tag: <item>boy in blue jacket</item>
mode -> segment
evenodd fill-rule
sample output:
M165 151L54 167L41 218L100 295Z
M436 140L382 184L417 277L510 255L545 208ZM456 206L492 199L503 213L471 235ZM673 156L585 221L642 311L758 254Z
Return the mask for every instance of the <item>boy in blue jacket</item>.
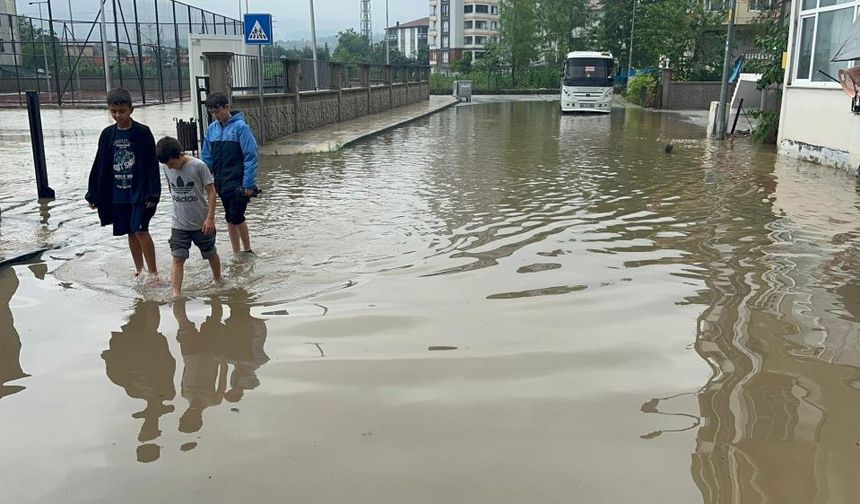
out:
M91 208L97 209L101 226L113 224L113 236L127 236L128 244L134 263L137 277L141 272L145 261L151 280L158 281L154 244L148 230L149 223L155 213L160 196L160 178L154 138L149 128L131 118L134 109L130 92L117 87L107 94L107 105L115 124L103 129L98 142L98 147L89 177L88 188L85 198Z
M228 233L234 255L240 253L240 240L243 253L252 253L249 233L244 214L251 197L257 194L256 179L258 161L256 140L242 113L231 111L229 100L224 93L217 92L209 95L204 103L215 120L208 127L201 152L201 159L212 171L215 188L223 204Z

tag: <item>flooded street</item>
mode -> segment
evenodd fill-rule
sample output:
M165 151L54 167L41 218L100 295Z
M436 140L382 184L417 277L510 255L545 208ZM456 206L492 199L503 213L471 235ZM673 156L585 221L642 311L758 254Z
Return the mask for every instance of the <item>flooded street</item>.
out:
M53 247L39 259L0 272L0 503L96 502L499 503L545 502L730 503L852 503L860 491L853 464L860 461L860 275L860 211L855 179L843 172L784 158L742 139L723 145L706 140L701 117L617 107L609 116L560 116L557 102L475 100L332 153L264 159L258 182L264 193L248 207L255 259L231 259L225 224L219 214L218 246L225 259L225 286L210 285L207 264L193 251L185 272L187 301L169 302L169 287L137 284L125 241L101 227L82 199L99 131L110 122L105 111L43 111L50 182L59 198L44 205L37 204L25 111L0 111L0 256L35 246ZM139 108L134 117L151 125L156 138L176 132L171 118L191 115L189 105ZM170 202L164 197L151 227L162 277L169 273Z

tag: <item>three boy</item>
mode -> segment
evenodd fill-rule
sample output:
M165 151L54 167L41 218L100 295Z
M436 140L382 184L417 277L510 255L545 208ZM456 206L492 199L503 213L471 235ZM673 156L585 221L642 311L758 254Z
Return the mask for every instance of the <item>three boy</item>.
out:
M178 141L170 137L161 138L157 146L148 127L131 119L133 108L130 92L121 88L108 92L107 102L112 117L116 123L102 131L97 152L90 174L86 199L92 208L98 209L101 225L113 224L113 235L118 236L127 235L137 275L142 271L144 259L152 280L157 280L154 245L148 231L148 225L154 214L160 195L159 161L168 166L165 172L173 202L173 220L170 243L173 258L171 287L174 298L180 296L185 261L189 256L190 247L193 242L209 262L215 281L220 280L220 260L215 247L214 216L217 190L225 209L225 217L234 254L241 252L253 253L244 214L250 197L258 193L255 183L257 164L257 144L241 113L231 112L228 98L222 93L212 93L205 103L216 120L208 129L202 152L203 162L184 153Z

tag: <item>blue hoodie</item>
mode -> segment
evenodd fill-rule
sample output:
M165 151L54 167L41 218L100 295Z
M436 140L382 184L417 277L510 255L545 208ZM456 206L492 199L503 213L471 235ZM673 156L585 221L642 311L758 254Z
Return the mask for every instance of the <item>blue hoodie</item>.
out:
M230 119L223 125L217 120L208 126L201 152L201 157L213 174L216 192L223 196L230 196L240 187L248 189L256 188L256 176L258 164L257 145L255 138L251 129L245 121L243 113L233 111Z

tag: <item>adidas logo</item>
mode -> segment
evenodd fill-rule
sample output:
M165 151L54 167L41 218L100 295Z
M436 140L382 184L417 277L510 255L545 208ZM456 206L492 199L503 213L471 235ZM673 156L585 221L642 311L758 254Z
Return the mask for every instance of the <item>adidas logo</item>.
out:
M194 183L195 182L191 181L186 184L181 177L177 177L176 185L169 181L171 190L179 195L185 195L190 193L194 188Z

